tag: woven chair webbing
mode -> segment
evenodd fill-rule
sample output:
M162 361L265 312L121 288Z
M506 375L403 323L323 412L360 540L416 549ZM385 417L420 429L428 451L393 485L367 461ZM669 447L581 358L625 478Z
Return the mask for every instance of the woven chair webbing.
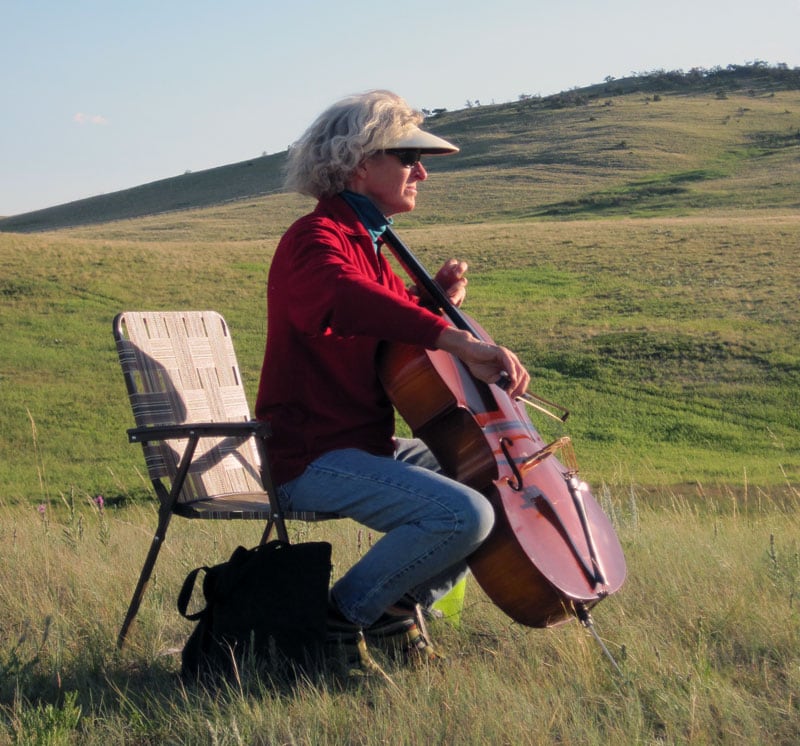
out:
M250 413L228 327L220 315L214 312L144 312L124 314L125 338L118 340L119 356L128 385L131 404L137 426L181 424L195 422L233 422L250 420ZM259 454L252 439L221 438L202 440L178 502L186 502L226 493L245 492L262 492ZM173 478L186 441L153 442L144 446L146 466L151 479Z

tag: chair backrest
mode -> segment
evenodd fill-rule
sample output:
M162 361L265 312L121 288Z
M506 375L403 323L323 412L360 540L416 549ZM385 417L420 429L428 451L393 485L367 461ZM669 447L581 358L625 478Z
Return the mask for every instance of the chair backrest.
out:
M128 312L119 313L114 322L114 334L134 417L137 427L207 422L228 422L247 421L251 417L229 329L223 317L213 311L165 312ZM178 501L182 503L227 494L264 492L260 477L260 457L252 438L220 438L201 441ZM145 458L149 476L154 482L166 478L173 481L186 441L156 442L144 444Z

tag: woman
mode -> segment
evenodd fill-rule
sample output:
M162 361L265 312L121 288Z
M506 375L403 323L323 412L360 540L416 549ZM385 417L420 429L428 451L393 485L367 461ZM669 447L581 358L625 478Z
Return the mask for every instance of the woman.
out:
M382 341L407 343L446 351L460 358L476 378L492 384L504 373L510 380L508 394L515 396L526 390L530 378L516 356L507 349L475 339L423 306L415 289L407 289L381 253L382 236L393 215L414 210L419 186L428 176L420 157L458 152L458 147L418 127L424 117L398 96L388 91L373 91L335 103L317 119L288 154L287 186L319 200L314 211L293 223L278 245L269 273L267 342L255 414L273 423L272 468L282 505L290 510L335 512L385 535L331 588L331 618L341 625L376 632L407 602L428 607L466 572L465 558L483 542L493 526L493 509L481 494L440 474L435 458L420 441L394 438L394 412L376 372L376 353ZM456 305L465 297L467 264L450 259L435 277Z

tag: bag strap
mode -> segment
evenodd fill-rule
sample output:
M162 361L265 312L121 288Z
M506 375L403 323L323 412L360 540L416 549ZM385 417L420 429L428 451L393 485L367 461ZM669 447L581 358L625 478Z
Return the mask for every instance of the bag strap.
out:
M232 583L241 582L239 575L240 568L250 559L258 554L262 556L281 550L292 545L281 540L274 540L264 544L258 545L250 550L240 546L236 548L228 561L213 567L204 566L196 568L190 572L184 581L177 600L177 606L179 611L186 619L194 621L200 618L208 609L211 603L228 595L231 591ZM202 588L206 601L206 606L201 610L193 614L186 613L194 588L197 576L201 571L205 571Z
M177 606L179 611L186 619L194 621L200 618L206 612L207 606L195 613L191 614L186 613L189 602L193 592L196 578L200 571L207 571L211 568L204 566L194 569L189 573L184 581L177 600Z

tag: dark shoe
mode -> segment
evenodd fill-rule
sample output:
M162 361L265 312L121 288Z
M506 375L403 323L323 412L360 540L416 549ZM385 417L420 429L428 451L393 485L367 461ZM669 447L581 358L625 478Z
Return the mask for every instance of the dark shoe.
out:
M328 659L342 663L346 666L358 665L360 657L359 645L363 639L363 634L359 626L348 620L339 610L333 600L329 599L327 612L325 645L326 655Z
M338 608L333 599L329 598L328 605L326 626L326 636L329 641L344 638L355 639L361 627L347 619Z
M348 676L358 675L378 676L394 686L394 682L372 657L368 648L364 633L360 627L346 618L338 608L333 600L329 599L327 619L327 627L325 647L329 661L335 662L346 670Z
M368 641L381 649L393 658L401 657L408 663L431 662L444 659L442 655L436 651L431 643L421 606L407 596L386 611L377 621L365 629L365 634Z
M371 638L383 640L389 639L406 633L410 627L415 624L415 619L413 615L409 616L395 616L385 612L376 622L365 629L365 634Z

